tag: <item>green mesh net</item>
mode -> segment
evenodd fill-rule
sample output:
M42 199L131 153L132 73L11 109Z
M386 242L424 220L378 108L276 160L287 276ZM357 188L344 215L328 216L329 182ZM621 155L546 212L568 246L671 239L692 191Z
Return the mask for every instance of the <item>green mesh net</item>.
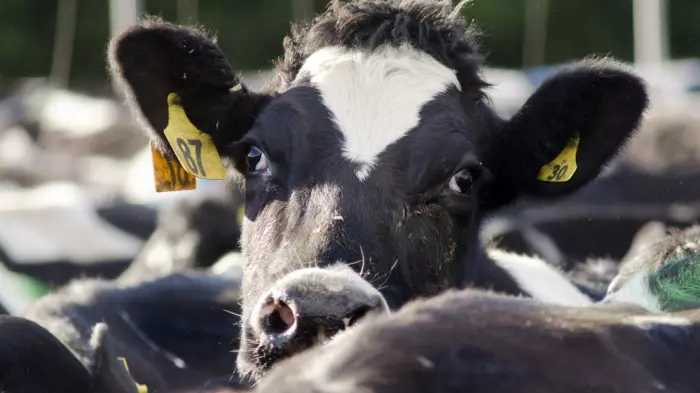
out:
M649 274L649 283L651 291L658 298L661 311L668 312L673 312L700 307L700 255L693 254L671 260L665 266L655 273Z

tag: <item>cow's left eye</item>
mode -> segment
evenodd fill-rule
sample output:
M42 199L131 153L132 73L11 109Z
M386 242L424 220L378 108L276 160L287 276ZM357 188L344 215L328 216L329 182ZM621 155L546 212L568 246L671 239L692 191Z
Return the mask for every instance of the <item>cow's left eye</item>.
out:
M267 159L265 155L262 150L255 146L251 146L248 150L246 157L246 162L249 172L258 172L267 169L268 165Z
M469 169L463 169L457 173L450 179L449 183L449 187L452 191L463 194L467 194L470 193L474 185L474 177L472 173Z

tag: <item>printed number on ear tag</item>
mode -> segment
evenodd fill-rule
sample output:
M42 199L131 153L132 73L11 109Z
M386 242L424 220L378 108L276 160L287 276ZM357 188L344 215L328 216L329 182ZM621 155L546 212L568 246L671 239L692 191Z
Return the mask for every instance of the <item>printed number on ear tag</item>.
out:
M577 169L576 156L580 138L578 133L574 133L574 135L570 138L565 147L555 159L541 168L537 178L542 181L551 182L565 182L571 179Z
M220 180L226 178L226 173L222 161L210 136L197 129L189 120L183 108L178 102L178 97L174 92L168 95L168 111L169 115L168 124L164 132L165 136L176 155L182 166L187 172L194 176L205 179Z
M188 173L180 164L177 159L170 159L162 155L160 151L151 144L151 148L154 176L155 187L157 192L166 192L188 190L192 190L196 188L196 178Z

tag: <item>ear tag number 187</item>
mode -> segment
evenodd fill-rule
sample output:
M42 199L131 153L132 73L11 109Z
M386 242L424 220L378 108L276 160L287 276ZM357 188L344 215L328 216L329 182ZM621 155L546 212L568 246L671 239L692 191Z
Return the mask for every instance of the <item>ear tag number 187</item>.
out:
M168 124L164 131L165 136L183 168L191 175L205 179L220 180L226 178L226 173L222 161L210 136L197 129L189 120L175 93L171 93L168 97Z

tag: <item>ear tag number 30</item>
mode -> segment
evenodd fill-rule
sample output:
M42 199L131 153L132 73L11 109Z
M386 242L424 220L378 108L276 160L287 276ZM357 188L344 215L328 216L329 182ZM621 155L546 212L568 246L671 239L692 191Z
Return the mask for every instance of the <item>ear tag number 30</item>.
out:
M190 175L205 179L220 180L226 178L226 173L222 161L210 136L198 130L189 120L175 93L170 93L168 97L168 124L164 131L165 136L182 166Z
M565 147L555 159L541 168L537 178L542 181L549 182L565 182L571 179L577 169L576 159L576 155L580 139L579 133L574 133L574 134L567 143Z

